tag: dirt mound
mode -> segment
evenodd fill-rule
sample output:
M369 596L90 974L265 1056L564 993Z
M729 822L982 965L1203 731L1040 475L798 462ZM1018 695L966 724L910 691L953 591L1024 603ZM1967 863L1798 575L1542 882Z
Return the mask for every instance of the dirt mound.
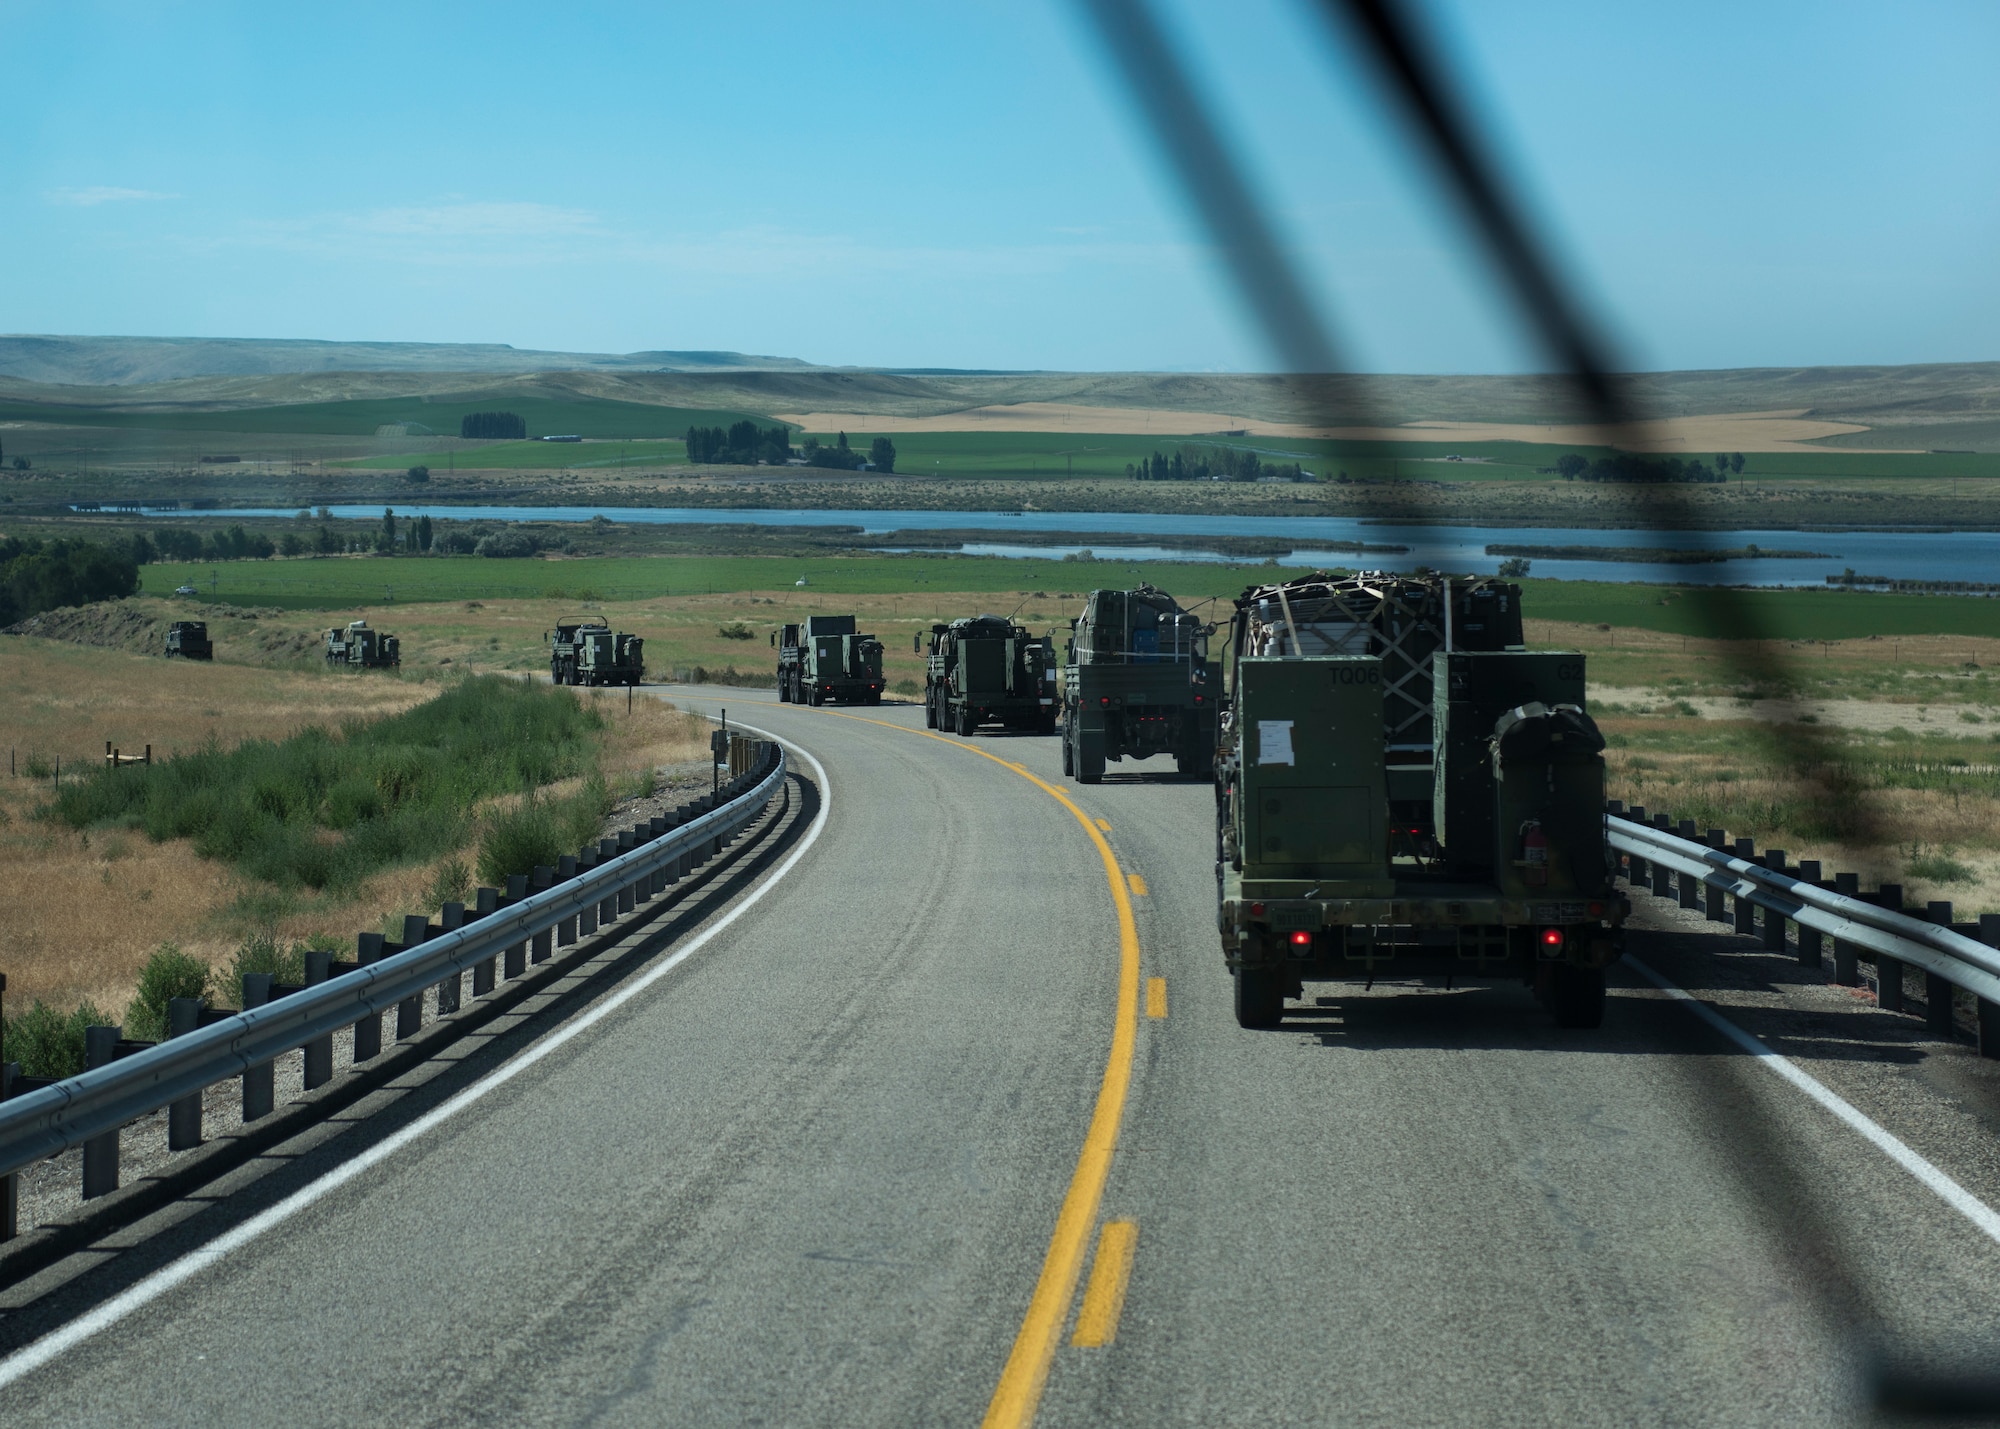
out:
M210 637L221 657L249 663L286 663L320 653L323 632L319 627L294 624L290 612L272 608L251 608L213 604L191 607L168 607L164 602L127 599L51 610L15 624L1 632L153 655L162 654L167 629L174 620L197 619L207 622Z

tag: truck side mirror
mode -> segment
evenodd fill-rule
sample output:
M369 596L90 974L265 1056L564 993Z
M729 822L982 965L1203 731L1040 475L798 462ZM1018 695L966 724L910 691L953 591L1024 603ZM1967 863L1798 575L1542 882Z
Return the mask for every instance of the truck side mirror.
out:
M775 648L777 640L777 633L774 629L770 634L770 640L769 642L772 648Z

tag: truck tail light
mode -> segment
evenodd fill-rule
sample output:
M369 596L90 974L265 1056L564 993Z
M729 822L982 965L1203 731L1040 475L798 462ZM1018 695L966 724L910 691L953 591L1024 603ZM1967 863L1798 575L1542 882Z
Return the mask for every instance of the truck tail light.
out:
M1541 935L1541 943L1548 948L1559 948L1563 946L1565 936L1560 928L1546 928Z
M1253 902L1250 906L1250 911L1253 918L1261 918L1265 916L1266 912L1266 905L1261 902Z
M1310 946L1312 939L1312 935L1309 931L1299 930L1291 933L1289 940L1294 947L1301 947Z

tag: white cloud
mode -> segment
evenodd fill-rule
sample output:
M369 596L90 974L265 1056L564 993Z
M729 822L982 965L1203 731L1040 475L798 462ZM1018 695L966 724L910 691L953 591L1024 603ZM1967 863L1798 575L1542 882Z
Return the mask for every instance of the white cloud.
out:
M49 202L56 205L89 207L116 202L165 200L180 197L175 194L113 186L91 186L79 188L68 188L52 191L46 196Z
M338 222L352 232L438 238L506 238L586 235L598 231L598 220L593 213L532 202L470 202L373 210L339 217Z

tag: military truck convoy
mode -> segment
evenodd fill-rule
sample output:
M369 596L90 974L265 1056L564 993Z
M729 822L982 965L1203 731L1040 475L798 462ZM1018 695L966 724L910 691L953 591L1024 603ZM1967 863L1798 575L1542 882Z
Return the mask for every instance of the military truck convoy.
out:
M780 701L818 706L831 702L880 705L884 685L882 644L875 635L857 632L854 615L818 615L808 617L803 625L786 623L771 639L778 652L776 679Z
M636 687L644 679L643 638L632 634L613 631L605 621L594 618L560 621L545 637L550 647L551 681L558 685L585 686L623 685Z
M213 647L204 621L176 621L171 623L164 640L164 657L169 658L181 658L206 661L213 659Z
M1584 708L1584 656L1523 650L1519 587L1495 579L1368 574L1339 580L1319 574L1244 592L1229 628L1230 682L1220 721L1216 762L1218 924L1241 1026L1273 1027L1305 981L1523 979L1565 1027L1597 1027L1603 1014L1605 968L1620 955L1626 903L1615 891L1603 823L1604 741Z
M1100 781L1107 762L1171 754L1181 776L1209 778L1212 770L1221 669L1207 660L1208 627L1151 584L1132 590L1090 591L1082 614L1072 621L1061 685L1063 772L1086 784Z
M354 668L393 668L400 665L400 647L397 637L370 628L365 620L355 620L344 627L336 627L327 631L324 640L324 657L327 665Z
M925 706L927 728L951 730L966 738L982 725L996 723L1013 730L1053 734L1056 728L1059 674L1050 637L1032 635L1027 628L995 615L979 615L932 626L926 665Z

